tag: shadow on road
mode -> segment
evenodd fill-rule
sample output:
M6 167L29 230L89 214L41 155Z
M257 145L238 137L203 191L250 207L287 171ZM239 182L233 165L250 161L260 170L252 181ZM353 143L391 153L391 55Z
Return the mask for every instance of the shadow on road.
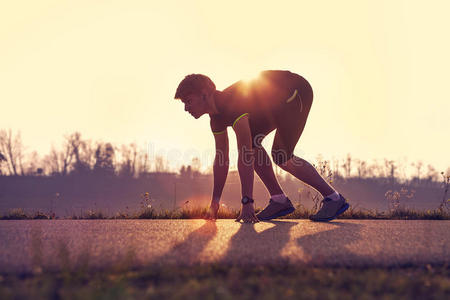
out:
M175 245L164 255L158 259L158 261L165 262L192 262L196 261L198 257L206 246L210 240L212 240L217 233L217 227L215 222L210 221L206 221L201 227L195 230L188 235L185 240Z
M322 227L320 232L311 234L307 234L297 239L297 243L303 250L309 264L314 265L325 265L332 266L355 265L355 262L360 262L357 264L363 264L367 263L368 256L357 255L349 249L349 244L357 242L360 238L360 232L363 225L352 223L332 221L334 222L318 224Z
M251 264L256 263L267 262L267 259L272 262L280 262L285 260L281 255L281 251L290 239L290 228L298 224L297 222L283 221L270 221L274 226L261 232L256 232L254 224L242 224L236 233L230 240L227 251L221 260L221 262L232 264L238 262L243 264L247 263Z
M296 240L298 246L302 248L304 256L301 260L311 265L326 266L364 265L371 259L365 255L358 255L350 251L350 244L357 242L360 238L360 231L363 226L357 223L336 222L316 224L305 228L305 234ZM284 264L290 261L289 257L282 256L282 251L290 240L290 232L292 227L299 224L298 222L283 220L285 221L268 221L274 226L257 232L258 225L250 224L241 224L238 230L230 239L225 253L217 262L228 264ZM208 221L199 228L192 232L181 242L177 244L156 260L162 263L174 263L189 264L201 261L200 256L207 245L217 234L217 226L215 222ZM315 233L307 233L313 229Z

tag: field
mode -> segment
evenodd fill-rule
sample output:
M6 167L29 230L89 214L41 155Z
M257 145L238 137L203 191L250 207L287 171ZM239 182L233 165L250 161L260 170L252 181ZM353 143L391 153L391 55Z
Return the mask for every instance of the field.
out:
M204 218L208 211L207 207L202 207L184 208L172 210L158 210L144 206L141 209L134 212L118 212L110 216L99 210L88 210L82 214L74 215L61 218L62 219L193 219ZM449 210L445 209L426 210L398 209L388 211L384 211L361 209L355 209L351 208L337 219L376 219L393 220L397 219L408 220L450 220L450 215ZM39 211L27 212L22 209L14 209L0 217L0 220L15 220L38 219L60 219L52 213ZM315 211L298 205L293 213L281 218L284 219L308 219ZM218 218L223 219L235 219L239 214L239 210L224 208L219 208ZM256 213L262 209L258 208Z
M56 273L46 273L27 275L0 275L0 299L168 299L278 299L348 299L352 298L365 299L447 299L450 295L450 268L446 266L437 266L386 268L316 268L293 266L266 266L246 267L222 265L198 265L187 267L168 266L148 268L140 270L129 270L122 266L96 272L87 272L82 269L64 271Z

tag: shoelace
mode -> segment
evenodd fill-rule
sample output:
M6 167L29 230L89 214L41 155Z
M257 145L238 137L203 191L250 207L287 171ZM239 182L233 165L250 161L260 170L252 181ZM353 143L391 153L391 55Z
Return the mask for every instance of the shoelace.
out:
M332 201L332 200L328 198L324 198L321 202L319 208L319 212L321 210L324 204L325 200L328 200L326 202Z

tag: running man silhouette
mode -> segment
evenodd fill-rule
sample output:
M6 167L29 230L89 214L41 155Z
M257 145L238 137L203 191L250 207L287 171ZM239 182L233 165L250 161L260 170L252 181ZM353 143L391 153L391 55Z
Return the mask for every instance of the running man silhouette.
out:
M292 213L295 209L281 188L275 176L270 158L261 144L262 139L272 131L276 131L271 153L274 163L297 178L320 192L324 198L317 213L310 218L314 221L330 221L348 209L349 205L344 198L326 182L312 165L305 160L294 155L294 149L303 131L313 100L313 91L308 81L301 76L290 71L262 71L257 78L251 81L239 81L219 92L210 78L201 74L192 74L187 76L180 82L174 98L182 101L187 112L197 119L209 113L211 130L214 136L216 152L213 168L214 178L213 194L209 210L209 218L216 219L219 207L219 203L228 173L229 159L229 148L227 127L231 126L236 134L238 150L238 170L241 182L242 204L240 214L236 221L242 220L246 223L272 219ZM268 205L255 216L253 194L254 170L258 175L271 195Z

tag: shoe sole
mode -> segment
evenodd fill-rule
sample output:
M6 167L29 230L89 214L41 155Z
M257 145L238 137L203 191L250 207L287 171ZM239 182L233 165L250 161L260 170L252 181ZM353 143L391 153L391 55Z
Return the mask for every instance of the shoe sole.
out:
M312 220L313 221L323 222L330 221L334 219L338 216L343 213L349 208L349 204L348 203L344 203L346 204L340 208L337 213L333 216L328 218L324 218Z
M269 217L265 218L257 218L262 221L269 220L276 218L292 213L295 209L294 207L290 207L290 208L283 210Z

